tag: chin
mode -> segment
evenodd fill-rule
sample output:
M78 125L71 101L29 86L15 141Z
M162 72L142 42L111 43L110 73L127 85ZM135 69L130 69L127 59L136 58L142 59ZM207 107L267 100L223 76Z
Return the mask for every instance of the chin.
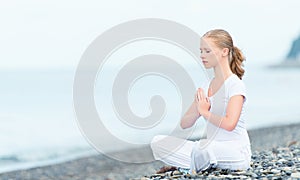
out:
M212 68L212 67L208 65L204 65L205 69L209 69Z

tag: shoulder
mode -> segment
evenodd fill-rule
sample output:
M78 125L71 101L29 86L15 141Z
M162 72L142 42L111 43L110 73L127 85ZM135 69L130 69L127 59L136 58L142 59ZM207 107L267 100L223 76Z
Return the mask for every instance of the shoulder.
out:
M239 79L240 78L236 75L234 73L230 78L227 84L227 85L229 89L234 88L239 88L237 87L244 88L245 88L245 84L244 84L243 80Z
M231 97L235 95L241 95L245 97L246 97L246 87L243 81L244 80L239 79L237 75L235 75L235 74L231 76L227 84L227 88L229 97Z

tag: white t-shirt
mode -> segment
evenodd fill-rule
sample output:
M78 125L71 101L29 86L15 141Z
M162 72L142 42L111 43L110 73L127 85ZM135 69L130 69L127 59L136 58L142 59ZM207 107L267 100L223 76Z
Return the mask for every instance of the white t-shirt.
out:
M238 140L243 144L250 144L248 135L245 124L245 114L246 94L246 90L243 81L239 79L237 75L233 74L226 79L221 87L214 95L210 97L211 107L210 111L214 114L221 116L226 116L226 111L227 105L231 97L236 95L240 95L244 96L244 101L242 109L239 120L234 130L228 131L213 124L207 121L207 138L219 141L234 141Z

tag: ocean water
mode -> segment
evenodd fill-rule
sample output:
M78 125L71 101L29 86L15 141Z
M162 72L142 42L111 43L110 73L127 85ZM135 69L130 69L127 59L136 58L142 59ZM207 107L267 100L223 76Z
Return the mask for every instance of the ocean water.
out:
M4 172L19 169L33 167L61 162L72 159L98 153L85 139L77 124L73 106L72 91L75 70L30 70L0 71L0 80L1 84L0 93L0 172ZM246 68L246 73L244 79L247 89L247 127L250 129L300 122L300 114L299 107L300 97L298 93L300 92L300 69L269 69L262 66L253 65ZM149 105L140 101L141 97L146 93L149 98L153 92L161 93L163 97L166 96L166 102L171 101L168 105L171 116L166 115L166 118L172 119L173 118L177 119L180 114L176 110L175 105L180 103L180 100L172 100L173 95L176 95L176 91L170 91L171 85L162 80L162 81L155 80L155 83L148 86L140 85L132 89L137 92L129 94L131 104L136 108L135 113L141 116L149 115ZM120 129L118 124L107 121L107 127L116 127L121 134L129 129ZM163 132L168 133L168 128L162 127L148 134L148 138L154 134ZM198 121L199 133L202 129L203 120ZM150 87L157 86L159 85L160 89L150 89L151 93L147 94ZM135 141L134 137L125 137L126 140ZM141 139L147 138L145 134ZM105 119L114 118L112 116ZM200 134L195 133L195 137ZM196 71L194 68L190 71Z

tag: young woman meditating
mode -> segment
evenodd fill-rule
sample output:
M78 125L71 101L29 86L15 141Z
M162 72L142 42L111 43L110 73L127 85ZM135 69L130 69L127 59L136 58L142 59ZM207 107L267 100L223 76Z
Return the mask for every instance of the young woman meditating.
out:
M209 88L198 88L193 103L182 118L180 124L183 129L192 127L201 115L207 121L207 125L206 129L207 137L198 141L192 141L184 140L175 137L159 135L154 137L151 143L151 146L155 159L160 160L172 166L184 168L189 168L191 173L196 173L211 167L236 170L241 169L247 169L250 167L251 151L249 137L245 125L245 111L246 93L245 86L242 80L244 72L242 67L242 63L245 59L242 53L233 43L232 38L227 31L220 29L217 29L206 32L202 37L200 41L200 47L201 59L205 68L213 68L214 72L214 77L207 86ZM182 146L176 150L169 148L168 143L161 143L160 139L167 139L170 143L173 141L183 141Z

